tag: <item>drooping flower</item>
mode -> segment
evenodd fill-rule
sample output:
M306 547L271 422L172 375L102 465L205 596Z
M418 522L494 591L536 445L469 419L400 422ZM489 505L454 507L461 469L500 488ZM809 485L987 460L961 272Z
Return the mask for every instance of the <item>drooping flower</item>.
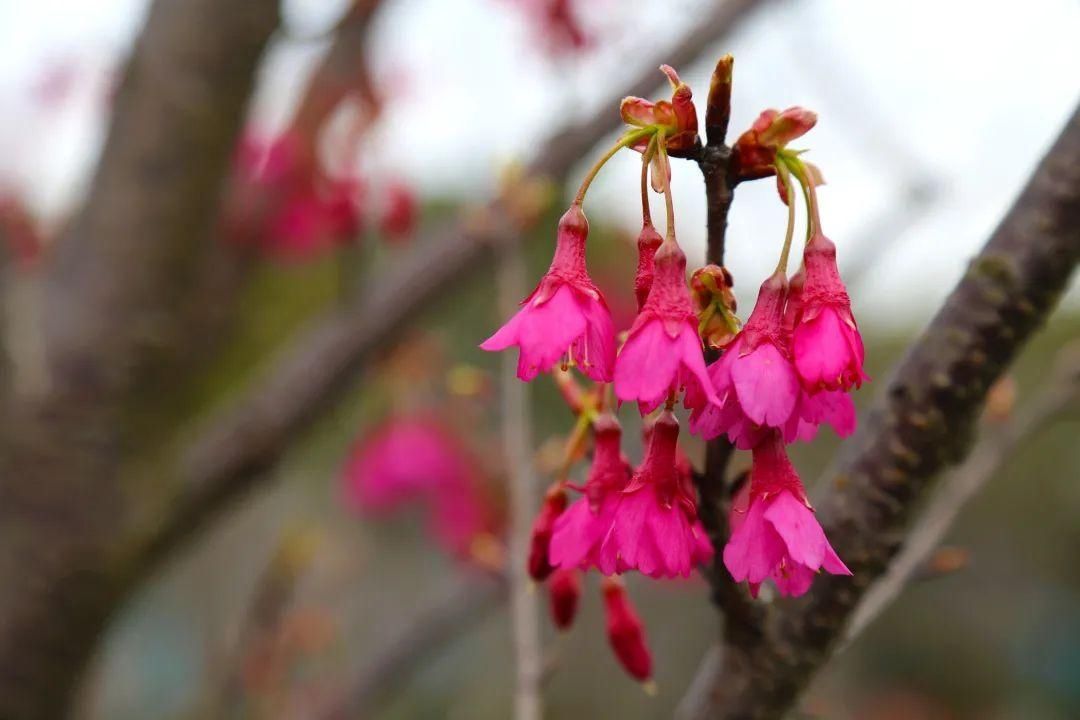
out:
M600 571L606 575L635 570L652 577L687 577L696 566L709 561L713 553L698 519L695 499L677 463L678 422L670 411L664 411L655 421L644 460L618 498L607 534L602 543L598 558Z
M442 423L432 417L422 415L413 417L399 417L388 420L375 432L359 440L351 451L342 472L345 497L352 506L364 514L383 514L394 511L404 504L426 496L438 487L456 490L465 485L473 471L470 457Z
M637 614L621 582L613 578L605 578L602 585L607 636L616 657L626 672L639 681L648 682L652 676L652 657L648 645L643 623Z
M821 570L838 575L851 575L851 571L843 563L830 545L807 500L804 487L786 453L780 432L773 430L753 450L753 462L748 490L738 495L732 511L732 533L723 553L724 563L736 582L747 581L754 597L764 579L771 578L783 596L800 596L808 590L816 573Z
M807 244L804 254L805 278L798 315L795 319L793 338L794 361L803 385L812 392L820 390L846 390L860 386L867 377L863 371L864 348L861 336L851 310L849 297L837 270L835 245L821 233L816 233Z
M479 347L496 352L516 345L519 349L518 378L529 382L540 372L548 372L567 355L588 377L599 382L610 382L615 362L615 343L612 319L605 300L586 270L585 249L588 223L579 205L572 205L559 222L555 253L551 266L534 291L522 303L522 309Z
M720 401L718 405L699 403L690 420L690 429L708 440L724 433L741 449L750 449L757 443L762 428L785 428L796 411L800 395L799 379L791 359L787 334L783 326L787 284L784 274L778 271L761 285L756 305L743 329L728 346L721 358L709 366L709 375Z
M557 521L566 509L567 503L566 493L562 486L557 484L550 489L546 495L544 502L534 521L530 539L530 548L528 560L528 571L533 580L540 582L548 578L554 570L550 557L550 545Z
M345 502L363 516L386 516L414 504L426 508L429 532L440 546L455 557L474 557L478 541L493 540L499 529L499 519L476 471L473 459L447 428L434 417L422 416L393 418L374 433L357 442L344 465L341 476Z
M643 415L652 411L671 394L686 388L684 403L687 407L699 407L718 401L705 368L701 341L697 331L697 318L692 309L685 276L686 256L675 243L665 242L656 253L653 261L654 279L646 302L631 328L615 364L614 383L615 393L620 401L637 401Z
M550 562L557 567L586 569L598 565L600 547L610 528L620 494L630 480L632 470L620 451L621 429L613 415L604 414L594 422L594 451L593 460L582 497L575 501L556 521L550 545Z
M559 630L568 630L575 619L581 592L581 581L579 571L575 569L560 568L553 573L548 582L550 610L553 623Z
M357 197L361 190L359 181L354 178L329 176L319 167L312 144L297 131L290 131L268 141L250 134L240 140L235 161L236 178L226 213L226 235L231 241L244 245L255 246L281 259L290 260L308 259L356 234L360 225Z

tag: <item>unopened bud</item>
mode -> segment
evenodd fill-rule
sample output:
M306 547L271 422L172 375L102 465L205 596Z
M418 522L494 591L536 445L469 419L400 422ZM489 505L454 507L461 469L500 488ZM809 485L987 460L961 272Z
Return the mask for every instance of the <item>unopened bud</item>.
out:
M538 582L542 582L550 576L555 568L550 564L549 547L556 520L560 516L567 506L567 496L561 485L556 484L548 491L543 504L534 522L530 543L530 551L528 561L528 570L531 577Z
M643 624L632 605L621 582L613 578L605 578L602 586L606 620L606 628L609 641L618 661L631 676L643 683L648 683L652 676L652 656L648 647Z
M735 314L737 306L735 297L732 291L733 281L730 273L724 268L714 265L708 265L696 270L691 279L691 289L698 313L699 325L699 333L707 347L718 349L725 347L739 331L740 324Z
M559 568L553 573L548 582L551 618L554 624L559 630L566 630L570 628L576 615L581 591L581 584L579 570L572 568Z

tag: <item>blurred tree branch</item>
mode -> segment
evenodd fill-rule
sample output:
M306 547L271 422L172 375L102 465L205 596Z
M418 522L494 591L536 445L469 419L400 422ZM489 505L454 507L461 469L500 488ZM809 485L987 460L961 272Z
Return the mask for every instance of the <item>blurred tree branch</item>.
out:
M85 205L53 250L43 278L44 316L41 329L47 354L48 386L30 394L10 395L0 427L0 614L0 718L54 718L62 715L101 629L120 600L114 562L118 529L127 520L132 493L153 491L153 484L130 489L118 482L118 470L138 421L133 412L165 350L177 344L178 310L217 214L217 200L261 53L278 21L278 1L190 0L183 2L155 2L118 90L110 131Z
M503 576L470 575L466 581L454 587L391 634L370 652L362 669L343 689L339 697L315 717L325 720L345 720L349 718L372 717L407 683L419 665L451 641L472 629L505 603L508 595L508 584Z
M791 707L816 670L828 660L862 594L886 569L903 544L910 515L942 469L961 460L968 452L977 414L989 389L1055 305L1080 258L1080 112L1078 108L1020 196L923 335L912 347L830 474L832 491L818 507L818 515L835 549L854 572L854 577L821 576L802 600L780 603L748 629L737 627L729 616L718 663L705 701L688 716L704 718L779 718Z
M939 546L964 506L994 477L1013 455L1014 451L1070 409L1076 407L1080 388L1080 346L1073 342L1061 350L1051 377L1037 391L1035 397L999 425L987 427L965 461L944 479L918 521L909 533L902 549L892 561L886 572L868 591L855 611L844 633L843 644L850 643L878 617L899 595L924 563Z

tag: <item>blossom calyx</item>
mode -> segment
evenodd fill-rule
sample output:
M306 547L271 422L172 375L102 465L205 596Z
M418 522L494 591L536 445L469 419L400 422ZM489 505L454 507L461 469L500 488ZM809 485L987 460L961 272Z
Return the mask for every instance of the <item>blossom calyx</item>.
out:
M674 69L667 65L662 65L660 69L668 78L673 90L671 101L662 100L654 102L631 96L624 98L620 106L620 112L624 122L634 127L649 128L664 132L667 149L675 151L690 150L698 144L698 126L696 109L692 100L692 92L689 86L682 82ZM644 138L633 146L643 152L649 143L649 138Z
M699 334L707 347L718 349L725 347L739 332L740 323L736 315L737 303L732 290L733 280L729 271L725 268L715 265L707 265L694 272L690 280L691 293L697 309L699 322L698 326Z
M771 109L763 111L749 129L740 136L732 147L732 159L735 177L739 180L752 180L771 176L776 173L777 153L785 148L793 140L805 134L816 124L817 116L811 111L797 106L781 111Z

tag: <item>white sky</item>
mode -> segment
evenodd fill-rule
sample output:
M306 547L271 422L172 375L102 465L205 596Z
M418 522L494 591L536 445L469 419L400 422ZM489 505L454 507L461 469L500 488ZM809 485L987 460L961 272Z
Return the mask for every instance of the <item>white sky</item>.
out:
M996 223L1080 97L1080 4L1073 0L979 3L915 0L899 3L788 0L771 4L729 42L704 55L702 65L678 70L703 99L714 58L728 50L736 55L732 132L745 128L762 108L802 104L819 112L819 126L799 143L822 168L829 183L821 192L825 228L839 246L841 261L874 257L874 266L851 291L865 322L921 323L946 293ZM375 33L374 64L380 77L402 80L394 104L368 148L365 163L372 171L401 175L430 192L485 194L500 163L529 156L544 129L591 110L592 93L603 96L630 65L636 68L677 35L705 0L580 0L604 47L579 63L552 63L536 50L531 31L509 0L392 0ZM54 217L75 202L95 155L108 106L102 98L146 11L145 0L0 2L0 179L22 186L39 210ZM770 181L740 187L731 219L729 265L735 271L742 306L748 308L757 285L774 263L785 217ZM265 123L279 122L321 48L311 43L278 46L269 59L256 112ZM590 194L589 215L617 220L632 230L638 222L636 157L614 160ZM704 210L698 174L688 163L676 163L674 175L679 236L693 260L703 254ZM46 66L69 58L77 60L79 87L60 113L43 113L26 91ZM300 34L316 33L334 19L342 0L292 0L285 5L289 24ZM904 196L914 184L936 188L931 205L905 212Z

